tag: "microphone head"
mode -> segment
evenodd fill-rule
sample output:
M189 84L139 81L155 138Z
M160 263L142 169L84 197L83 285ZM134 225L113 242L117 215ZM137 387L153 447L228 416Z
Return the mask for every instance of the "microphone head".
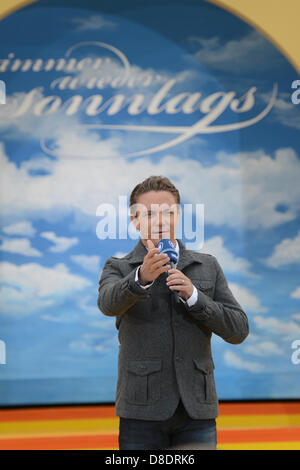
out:
M178 254L171 240L165 238L163 239L162 239L158 242L159 254L164 253L165 253L169 256L170 260L176 264L178 260Z

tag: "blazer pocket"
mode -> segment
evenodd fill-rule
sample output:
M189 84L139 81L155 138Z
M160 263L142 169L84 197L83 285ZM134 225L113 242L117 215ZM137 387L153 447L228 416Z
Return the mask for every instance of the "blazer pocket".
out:
M197 358L193 358L195 368L194 373L194 389L195 397L198 402L205 403L213 403L217 400L217 396L214 377L214 367L213 363L202 362L204 360Z
M161 376L162 362L161 360L149 360L137 361L133 360L128 362L127 370L126 399L129 403L137 405L150 405L160 399Z

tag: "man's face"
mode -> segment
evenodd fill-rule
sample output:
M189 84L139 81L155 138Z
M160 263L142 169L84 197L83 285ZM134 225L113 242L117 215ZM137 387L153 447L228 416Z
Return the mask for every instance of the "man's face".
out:
M177 204L174 195L168 191L150 191L139 196L137 201L136 210L137 218L131 215L131 220L134 222L136 229L140 231L142 239L151 239L156 247L158 243L162 238L166 238L175 241L176 233L180 212L179 204Z

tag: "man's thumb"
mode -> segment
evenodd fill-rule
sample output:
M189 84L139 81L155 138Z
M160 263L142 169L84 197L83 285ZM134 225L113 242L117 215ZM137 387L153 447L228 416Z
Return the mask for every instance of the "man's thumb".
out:
M153 242L151 241L153 240L147 239L147 246L149 250L155 248L155 246Z

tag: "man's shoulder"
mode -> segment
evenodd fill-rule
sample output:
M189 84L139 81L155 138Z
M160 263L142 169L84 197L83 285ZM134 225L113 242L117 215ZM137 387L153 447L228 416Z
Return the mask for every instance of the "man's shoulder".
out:
M125 255L120 255L120 254L112 256L111 256L107 259L105 263L106 265L118 270L119 271L124 275L128 274L128 273L132 268L131 264L130 263L132 255L132 253L129 253Z
M114 260L112 261L123 263L121 262L130 260L131 256L131 254L129 253L125 255L110 256L108 259L110 260Z

